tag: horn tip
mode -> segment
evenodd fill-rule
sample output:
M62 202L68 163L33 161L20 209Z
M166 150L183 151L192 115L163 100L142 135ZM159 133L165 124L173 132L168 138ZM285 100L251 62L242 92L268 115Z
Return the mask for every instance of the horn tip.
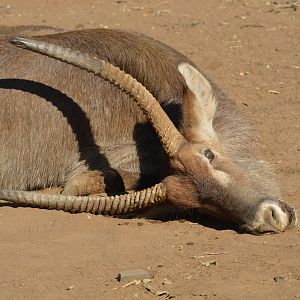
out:
M27 46L27 39L19 37L14 37L12 38L11 38L8 40L10 43L19 47L26 48Z

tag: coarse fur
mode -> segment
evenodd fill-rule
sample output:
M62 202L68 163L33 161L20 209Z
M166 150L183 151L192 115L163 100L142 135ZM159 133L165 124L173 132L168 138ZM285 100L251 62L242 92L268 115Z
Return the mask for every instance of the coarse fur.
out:
M150 123L129 96L102 79L77 68L47 57L15 47L8 43L8 38L17 34L26 36L33 34L34 28L18 30L0 27L0 99L1 103L0 122L0 188L27 190L41 189L54 186L64 187L65 193L86 194L102 190L111 194L132 189L140 189L161 181L172 174L173 165L162 148L159 140ZM188 140L201 143L201 134L197 128L204 128L199 122L199 110L193 96L198 91L191 91L191 86L178 71L178 66L185 63L199 70L190 60L175 50L162 43L138 33L131 33L118 30L98 29L53 33L47 27L36 30L43 32L36 39L53 43L96 56L117 66L137 79L154 95L175 125ZM209 117L213 118L213 128L218 139L214 141L214 132L204 133L232 162L247 174L247 182L251 180L251 190L255 196L258 190L261 199L280 198L279 192L268 164L259 158L260 141L258 133L236 107L204 73L200 72L203 77L211 86L211 92L215 99L215 107L208 108L208 112L215 110ZM174 177L173 204L185 208L197 208L197 197L201 194L205 197L205 189L212 188L208 180L201 191L196 190L183 180ZM95 173L100 179L93 182L94 187L85 192L72 190L75 181L91 171ZM234 187L234 193L239 197L246 196L250 189L245 190ZM182 203L182 197L175 197L180 193L190 195ZM204 177L206 169L199 165ZM188 161L187 157L182 154L184 162ZM104 187L100 185L102 175ZM192 161L189 168L194 168ZM179 180L180 184L174 184Z

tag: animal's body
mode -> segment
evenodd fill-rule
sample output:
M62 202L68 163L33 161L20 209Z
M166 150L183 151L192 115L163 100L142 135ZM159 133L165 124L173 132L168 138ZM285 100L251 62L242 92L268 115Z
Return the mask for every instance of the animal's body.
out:
M130 97L116 87L100 78L75 67L39 54L20 49L10 44L7 38L17 34L2 27L0 41L0 169L0 188L26 190L32 190L55 186L64 188L65 193L84 194L104 192L115 193L130 189L140 189L159 182L172 173L170 161L148 119ZM192 127L197 108L192 108L187 104L190 96L188 86L177 67L182 63L194 64L183 55L162 43L140 34L114 30L96 29L60 33L37 36L37 40L49 42L96 56L117 66L137 79L154 95L181 133L186 136L191 134L186 128ZM211 82L217 102L216 113L213 118L213 125L223 152L240 168L249 174L253 191L258 190L262 198L279 198L279 193L268 165L256 156L260 144L258 134L231 101ZM86 180L88 187L80 186ZM110 179L115 185L109 184Z
M163 154L162 148L151 125L140 109L121 91L107 82L77 68L34 53L23 51L13 46L4 38L1 42L0 54L1 58L0 78L1 96L1 115L0 140L7 142L1 143L0 160L1 177L0 187L25 190L30 189L45 188L49 186L63 186L68 178L87 169L101 170L109 165L113 168L149 175L159 181L167 175L167 159ZM167 110L173 122L179 127L181 122L181 104L187 88L177 69L178 62L188 61L186 57L159 42L138 34L100 29L65 33L49 36L44 36L40 39L83 51L107 60L123 69L145 85ZM249 128L248 124L241 120L232 102L219 93L218 117L216 126L226 137L222 140L232 157L239 159L236 155L253 157L253 151L258 146L253 143L257 138Z

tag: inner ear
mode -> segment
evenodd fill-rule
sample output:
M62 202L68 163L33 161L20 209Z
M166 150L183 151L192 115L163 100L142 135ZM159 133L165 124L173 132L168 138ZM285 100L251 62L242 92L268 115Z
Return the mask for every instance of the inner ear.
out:
M216 111L217 102L213 92L213 89L209 81L194 67L187 63L183 63L178 66L178 69L185 81L188 89L183 101L183 110L184 126L183 130L186 138L191 142L191 139L210 140L216 137L216 134L213 128L212 122Z

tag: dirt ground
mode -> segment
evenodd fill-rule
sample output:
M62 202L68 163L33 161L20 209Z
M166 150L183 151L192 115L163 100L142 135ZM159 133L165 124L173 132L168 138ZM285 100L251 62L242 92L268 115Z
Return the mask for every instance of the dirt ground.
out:
M2 204L0 208L0 299L169 299L173 297L180 299L300 299L300 226L283 234L258 236L239 234L233 230L205 220L200 224L181 220L162 222L147 220L125 220L85 214L72 215L67 213L26 208L13 208ZM73 29L102 27L119 28L143 32L172 46L189 57L212 77L249 117L254 120L262 134L265 145L264 157L273 164L285 200L299 209L300 205L300 44L300 9L286 4L294 1L244 0L150 0L146 1L114 0L57 1L39 0L2 0L0 4L0 25L48 25ZM141 285L133 285L124 288L115 278L119 271L137 268L148 270L153 276L150 291ZM160 296L154 295L158 291L167 291ZM204 266L209 261L217 263L210 266Z

